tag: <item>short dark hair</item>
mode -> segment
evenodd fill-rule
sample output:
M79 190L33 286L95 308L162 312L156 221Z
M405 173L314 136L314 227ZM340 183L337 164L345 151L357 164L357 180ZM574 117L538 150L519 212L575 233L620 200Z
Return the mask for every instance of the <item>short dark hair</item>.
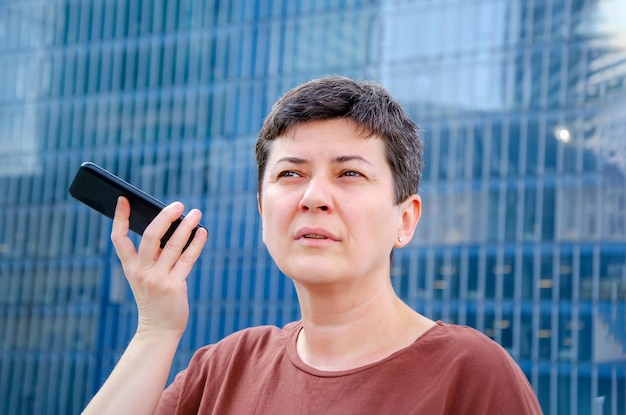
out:
M263 179L272 141L282 136L299 124L308 121L341 118L353 120L363 132L365 137L378 136L384 140L386 149L386 157L391 169L395 184L395 202L399 203L418 192L423 162L423 143L417 126L405 113L399 104L381 84L370 81L356 81L342 76L329 76L307 82L289 91L277 101L264 121L256 143L256 156L258 172L258 181L257 190L261 195Z

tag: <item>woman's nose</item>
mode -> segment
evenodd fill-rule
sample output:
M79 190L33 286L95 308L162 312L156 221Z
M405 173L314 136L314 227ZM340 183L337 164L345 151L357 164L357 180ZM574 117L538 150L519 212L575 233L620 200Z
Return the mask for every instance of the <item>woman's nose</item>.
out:
M317 178L313 178L308 181L307 186L301 199L299 208L304 211L319 211L326 212L330 211L332 207L331 186L322 179Z

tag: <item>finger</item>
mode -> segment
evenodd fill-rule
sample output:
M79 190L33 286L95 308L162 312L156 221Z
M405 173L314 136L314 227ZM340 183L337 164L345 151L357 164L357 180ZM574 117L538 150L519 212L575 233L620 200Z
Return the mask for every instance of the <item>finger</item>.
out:
M127 263L133 260L137 253L134 245L132 241L128 236L129 227L130 207L128 200L124 197L119 197L116 206L113 221L112 231L110 237L118 256L123 264Z
M160 241L173 222L179 218L183 214L184 206L179 202L174 202L164 208L146 228L142 236L139 247L139 263L146 265L152 265L155 259L158 255L160 251Z
M196 232L193 239L185 251L181 255L172 270L171 275L174 279L183 280L187 278L193 266L197 261L208 238L208 231L204 228L199 228Z
M197 227L201 219L202 215L200 211L196 209L192 209L181 222L164 247L160 255L160 259L172 265L178 260L184 247L187 243L193 230Z

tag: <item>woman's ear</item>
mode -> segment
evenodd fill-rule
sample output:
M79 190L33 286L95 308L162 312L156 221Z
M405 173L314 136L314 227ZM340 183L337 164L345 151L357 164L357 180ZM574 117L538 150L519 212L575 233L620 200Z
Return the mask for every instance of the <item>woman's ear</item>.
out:
M421 199L419 195L413 194L406 199L405 201L401 202L402 208L402 216L394 247L399 248L406 246L411 240L421 216Z

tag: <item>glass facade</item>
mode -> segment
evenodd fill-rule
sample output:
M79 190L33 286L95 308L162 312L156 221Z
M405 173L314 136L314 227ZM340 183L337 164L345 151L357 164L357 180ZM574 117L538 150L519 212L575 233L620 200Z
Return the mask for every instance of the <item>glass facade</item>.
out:
M171 373L182 369L195 349L251 324L284 324L300 316L292 284L275 268L262 245L256 199L255 135L273 102L288 89L311 78L333 73L382 81L425 132L426 166L422 188L424 214L412 244L394 254L393 282L403 300L428 317L476 327L505 347L527 374L546 414L626 414L626 23L626 3L620 0L325 0L221 1L187 0L0 0L0 413L78 413L107 376L135 330L136 308L109 239L110 221L69 197L67 188L81 161L92 160L166 202L178 200L203 210L210 238L189 280L191 316Z

